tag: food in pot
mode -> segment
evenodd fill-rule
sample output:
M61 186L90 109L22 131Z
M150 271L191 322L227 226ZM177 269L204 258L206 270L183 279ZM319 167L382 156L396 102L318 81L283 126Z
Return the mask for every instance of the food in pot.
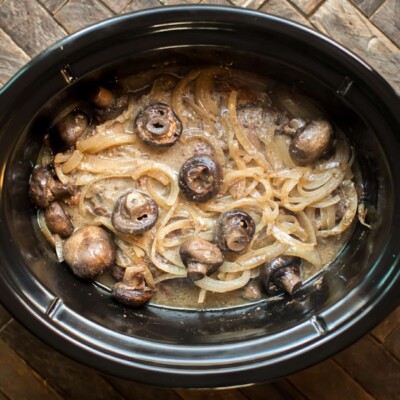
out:
M334 259L347 240L357 211L358 201L352 169L356 157L345 136L312 100L277 82L227 67L204 67L192 69L173 67L166 67L126 77L115 84L99 83L88 97L66 107L50 126L30 182L31 201L38 209L38 221L44 235L55 247L59 260L65 260L74 274L83 279L97 280L107 287L118 302L135 307L150 302L180 307L220 307L280 295L290 296L300 290L304 281L322 269ZM52 145L55 136L64 143L63 151Z

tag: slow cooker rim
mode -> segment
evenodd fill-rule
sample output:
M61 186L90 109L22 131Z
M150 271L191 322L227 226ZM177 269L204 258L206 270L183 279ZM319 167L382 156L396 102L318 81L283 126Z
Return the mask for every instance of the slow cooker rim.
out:
M79 349L77 349L65 338L58 338L59 331L44 318L44 316L37 313L37 315L32 315L31 310L26 304L21 302L19 305L20 319L26 322L26 319L30 319L29 324L33 331L36 333L41 330L42 325L46 325L48 329L52 331L54 337L46 338L50 342L54 342L54 346L59 349L60 349L62 343L68 343L68 351L63 351L74 358L79 359ZM83 35L90 34L102 28L103 24L107 25L111 21L114 23L121 18L122 19L130 19L132 15L136 17L139 13L133 13L135 14L126 15L106 21L77 33L68 38L64 39L47 50L32 61L26 68L33 64L34 65L41 62L42 57L46 58L47 54L51 54L53 51L57 51L62 46L70 42L70 40L74 40L78 39ZM378 305L382 308L386 308L385 313L389 312L386 306L391 305L393 308L395 304L394 300L399 300L396 295L394 286L386 291L384 301L377 301L373 310L370 308L366 311L362 318L364 319L364 326L373 327L373 318L367 322L367 316L376 315L376 311L379 309ZM163 13L167 11L179 10L184 8L203 11L207 9L222 11L228 10L231 11L236 9L217 6L194 6L177 7L176 6L143 12L146 14L155 12L156 14L160 12ZM341 46L338 47L345 51L347 56L363 64L380 82L377 83L384 87L382 90L387 90L389 86L381 77L361 60L358 57L354 56ZM358 333L354 331L354 324L350 324L351 328L342 326L348 336L344 342L348 343L359 337ZM318 37L326 42L326 37L294 23L290 23L293 27L302 29L311 34ZM269 19L269 16L252 11L238 9L240 14L244 12L250 16L255 16ZM6 302L6 306L11 305L13 295L12 289L8 288L11 292L7 293L5 297L3 293L1 296L7 298ZM18 75L1 91L5 93L21 75ZM320 357L316 356L313 361L307 360L303 366L316 362L325 356ZM279 21L287 24L287 21L276 17L270 17L275 21ZM103 365L105 371L112 372L112 368L108 368L108 365ZM317 349L322 341L321 340L314 345ZM168 378L162 380L168 387ZM92 365L95 365L97 353L94 357ZM338 336L344 333L338 329L337 336ZM329 39L328 41L337 46L337 44ZM349 334L349 331L353 332L353 336ZM394 260L394 264L398 262L398 260ZM328 337L322 340L328 341ZM43 338L43 334L38 335ZM385 303L385 307L381 306ZM330 335L329 339L333 337ZM94 349L88 349L92 351ZM85 350L88 351L87 347ZM17 299L19 304L19 299Z

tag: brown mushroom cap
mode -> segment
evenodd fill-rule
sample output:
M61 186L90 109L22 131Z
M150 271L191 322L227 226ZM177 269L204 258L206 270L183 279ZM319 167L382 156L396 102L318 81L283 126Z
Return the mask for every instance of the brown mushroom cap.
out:
M45 209L44 214L45 221L48 228L52 233L57 234L64 238L69 236L73 233L74 229L70 219L59 202L54 201Z
M131 191L119 197L114 207L111 220L113 225L119 232L136 235L137 234L141 234L151 229L155 224L158 218L158 207L152 198L147 194L137 191Z
M222 182L222 169L219 163L212 157L208 155L196 155L186 160L180 169L178 183L181 191L186 198L190 201L201 203L207 201L219 193Z
M136 307L140 306L149 301L152 297L154 293L154 289L146 286L144 278L144 271L143 267L139 266L135 266L133 267L127 267L124 274L122 282L119 282L114 285L112 290L115 299L124 304L132 307Z
M271 286L275 285L284 290L291 295L300 288L302 284L300 277L300 270L301 260L299 257L291 256L279 256L267 262L260 267L260 276L267 293L271 293Z
M289 147L290 155L294 162L300 165L302 165L314 162L327 154L331 146L333 139L333 129L330 123L324 120L312 121L301 128L297 130L297 132L292 141Z
M77 141L83 134L89 125L90 119L86 114L79 111L76 111L69 114L59 121L56 125L56 129L60 138L66 145L70 147L75 145Z
M116 91L112 91L108 89L101 86L98 86L94 91L91 97L91 100L95 106L95 113L96 119L98 123L102 123L106 121L111 119L116 118L126 110L128 106L129 100L128 95L117 90Z
M222 213L218 220L215 237L215 242L222 251L226 251L241 252L247 247L255 233L255 223L252 217L244 211L235 209Z
M30 183L29 194L32 201L35 205L41 208L45 208L54 200L54 196L51 190L52 182L54 180L50 172L47 168L41 166L37 166L33 171L31 176Z
M55 179L47 168L42 166L36 166L33 171L31 176L30 183L29 194L32 202L39 208L46 208L50 203L56 199L59 200L66 200L72 196L76 195L77 190L75 186L70 184L65 185Z
M198 238L191 238L193 239L188 239L181 245L179 253L182 260L188 271L188 278L194 281L201 279L215 271L224 262L224 258L219 248L213 244L205 240Z
M115 258L115 246L113 241L107 231L100 227L96 226L86 226L77 230L64 242L63 249L63 253L65 260L75 275L84 279L92 279L103 272L112 265Z
M167 104L159 103L154 103L156 104L149 105L138 114L135 121L136 131L140 139L144 142L152 146L169 147L176 143L179 139L182 132L182 123L172 109Z

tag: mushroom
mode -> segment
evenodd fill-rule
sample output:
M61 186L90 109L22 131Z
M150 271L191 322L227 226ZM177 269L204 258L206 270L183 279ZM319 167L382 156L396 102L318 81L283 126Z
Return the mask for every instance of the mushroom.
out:
M215 159L208 155L196 155L186 160L180 169L178 182L181 191L187 200L201 203L207 201L219 193L222 181L222 170L220 164Z
M331 146L333 139L333 129L329 122L322 120L317 121L312 121L299 129L297 131L289 147L289 152L291 157L295 163L302 165L314 162L327 154Z
M112 91L99 85L94 91L91 97L91 100L95 106L95 112L96 118L98 123L102 123L108 120L118 117L123 112L127 109L129 100L128 95L117 90Z
M109 270L113 278L117 281L122 281L123 277L125 273L126 267L123 267L115 263L110 267L110 269Z
M154 293L154 289L146 286L144 278L144 268L141 266L135 266L131 267L126 267L122 281L114 284L112 291L115 299L124 304L133 307L137 307L142 305L150 300Z
M306 121L302 118L292 118L283 128L283 133L284 133L290 136L294 136L298 130L302 128L306 125Z
M89 125L90 120L86 114L79 111L76 111L69 114L60 120L56 125L56 130L61 140L69 147L71 147L75 145L77 141L83 134Z
M64 242L63 249L64 259L75 275L83 279L92 279L103 272L113 264L115 257L115 246L108 232L99 226L92 226L88 225L78 229Z
M50 203L56 199L59 200L64 200L76 195L76 186L69 184L64 185L59 181L55 179L47 168L42 166L38 166L34 168L31 176L30 183L29 194L33 203L40 208L44 208L48 207Z
M255 233L255 223L251 216L243 211L235 209L222 213L218 220L215 237L215 241L218 247L223 251L241 252L247 247Z
M177 142L182 132L182 123L172 109L167 104L159 103L154 103L156 104L149 105L138 114L135 121L136 130L139 137L142 141L152 146L169 147Z
M274 285L286 291L287 293L292 294L298 290L302 284L300 277L300 268L301 260L299 257L291 256L279 256L263 264L260 269L260 276L263 284L267 292L271 293Z
M45 209L44 214L45 221L48 228L52 233L57 234L64 238L69 236L73 233L74 229L70 219L59 202L54 201Z
M152 198L147 194L137 191L131 191L119 197L115 204L111 219L113 225L118 232L136 235L137 234L141 234L151 229L155 224L158 218L158 207Z
M187 269L187 275L190 280L194 281L199 280L212 273L224 262L224 258L219 248L213 244L205 240L198 238L191 238L193 239L188 239L181 245L179 253L182 260Z
M260 282L256 279L252 279L243 289L241 295L242 298L249 301L255 301L260 300L262 296L260 288Z

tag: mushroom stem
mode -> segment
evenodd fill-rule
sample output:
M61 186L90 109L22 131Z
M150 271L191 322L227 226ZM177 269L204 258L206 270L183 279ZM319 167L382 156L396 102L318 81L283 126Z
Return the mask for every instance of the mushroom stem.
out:
M192 281L196 281L202 279L206 276L208 272L208 268L205 264L197 263L192 263L188 265L187 272L187 277Z
M283 274L280 279L279 284L287 293L291 295L295 292L301 287L302 283L300 277L296 274L289 270Z
M117 283L113 287L113 294L116 300L128 306L137 307L142 305L150 300L154 293L153 288L146 286L144 278L144 268L139 265L126 268L122 281Z
M290 295L296 292L301 287L302 283L300 276L300 271L301 259L298 257L282 255L271 260L261 266L260 273L261 280L268 294L271 294L277 287L286 291Z
M241 252L250 244L255 232L255 223L251 216L242 210L233 209L225 212L218 218L215 236L215 241L219 248L223 251Z
M192 238L186 240L181 246L179 251L182 261L188 270L188 278L194 281L199 280L212 273L220 266L223 264L224 258L219 248L213 244L205 240L198 238Z
M247 236L245 230L239 227L240 228L230 229L232 230L227 230L226 237L227 235L226 241L226 245L228 249L235 252L239 252L243 250L247 247L247 246L249 242L248 234Z
M125 283L136 287L143 286L144 282L144 268L141 266L136 266L134 267L128 267L125 269L125 273L123 279Z
M111 105L113 102L115 98L114 94L109 90L103 87L99 86L95 92L91 99L96 106L100 108L105 108Z

